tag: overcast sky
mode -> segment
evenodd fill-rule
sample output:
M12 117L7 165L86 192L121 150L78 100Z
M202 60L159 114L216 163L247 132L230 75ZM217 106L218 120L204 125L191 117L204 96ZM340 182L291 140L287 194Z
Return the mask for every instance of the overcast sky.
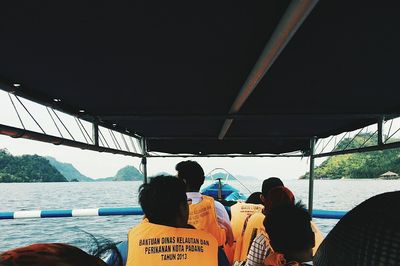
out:
M51 156L62 162L72 163L81 173L93 178L107 177L112 176L121 168L127 165L132 165L139 169L140 159L132 157L85 150L64 146L23 139L15 139L6 136L0 135L0 148L7 148L13 155L34 154L45 156ZM296 179L307 171L309 166L307 158L302 159L296 158L189 158L199 162L203 167L206 173L215 168L223 168L235 175L253 176L262 179L269 176L278 176L284 179ZM152 158L148 160L148 172L150 176L162 172L167 172L171 174L175 174L174 166L180 161L188 159L182 158Z

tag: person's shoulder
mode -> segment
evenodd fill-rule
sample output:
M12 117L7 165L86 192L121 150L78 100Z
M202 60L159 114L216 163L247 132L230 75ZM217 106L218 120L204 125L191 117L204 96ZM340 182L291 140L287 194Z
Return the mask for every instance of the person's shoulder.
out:
M151 226L155 224L153 224L148 221L148 219L143 219L141 222L131 228L128 232L128 234L135 234L135 232L141 231L145 229L146 228L153 227Z
M266 242L267 239L266 239L265 235L261 234L259 234L254 238L253 242L254 241L258 243L261 243Z
M219 207L220 208L224 208L225 209L224 205L218 201L214 200L214 205Z

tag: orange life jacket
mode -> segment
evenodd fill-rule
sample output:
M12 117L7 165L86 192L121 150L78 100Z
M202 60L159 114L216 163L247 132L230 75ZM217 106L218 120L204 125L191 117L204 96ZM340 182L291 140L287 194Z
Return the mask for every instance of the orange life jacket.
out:
M252 242L256 236L262 233L264 233L268 239L268 237L265 231L263 223L265 216L262 212L257 212L250 216L250 217L247 222L247 224L242 237L241 244L236 243L238 247L235 251L234 261L241 261L246 260L248 252Z
M170 265L183 266L187 265L194 266L217 266L218 262L217 251L218 247L215 238L209 233L194 229L178 228L151 223L144 221L129 231L128 236L128 249L127 266L143 266Z
M279 253L271 252L267 257L265 261L265 266L301 266L301 264L295 261L287 262L283 254Z
M238 261L241 253L244 233L248 223L249 218L255 213L261 212L264 207L260 204L252 204L241 202L239 202L232 206L231 207L231 223L235 241L234 246L234 261Z
M189 204L189 218L188 223L195 227L197 229L208 232L214 236L217 240L219 246L223 246L226 241L226 234L225 229L221 228L218 223L216 213L214 201L213 197L205 196L203 195L201 201L195 204Z
M230 207L231 213L231 220L232 228L235 240L240 236L241 236L244 230L244 224L247 218L253 214L257 212L261 212L263 210L264 206L261 204L253 204L241 202L239 202Z
M313 254L314 256L318 249L318 248L324 239L324 237L316 224L312 221L311 222L311 226L315 236L315 245L313 249Z
M249 249L253 240L256 236L260 234L264 234L269 243L269 238L266 232L264 227L263 222L265 218L265 215L261 213L256 213L251 216L247 223L247 226L243 235L242 240L242 244L241 250L235 249L234 261L241 261L246 260ZM313 254L314 256L318 248L323 241L324 237L316 224L311 220L311 226L313 231L315 235L315 245L313 249Z

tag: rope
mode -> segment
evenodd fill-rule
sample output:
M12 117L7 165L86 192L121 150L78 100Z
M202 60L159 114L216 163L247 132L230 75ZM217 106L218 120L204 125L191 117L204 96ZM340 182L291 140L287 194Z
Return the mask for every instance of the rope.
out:
M14 101L13 101L10 93L8 93L8 95L13 106L15 111L16 112L20 122L24 130L25 129L26 129L21 118L17 109L14 103Z

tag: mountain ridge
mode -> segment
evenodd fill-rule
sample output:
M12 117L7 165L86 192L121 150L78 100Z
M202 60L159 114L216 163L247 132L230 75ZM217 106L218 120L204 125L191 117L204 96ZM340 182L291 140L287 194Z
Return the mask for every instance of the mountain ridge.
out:
M0 149L0 183L20 183L43 182L69 182L56 168L51 165L47 159L41 156L35 155L30 155L14 156L5 149Z
M15 183L26 182L93 182L116 181L139 181L143 180L143 174L138 169L133 166L128 165L118 170L115 176L95 179L82 174L73 164L65 162L59 162L56 158L49 156L30 155L14 156L5 149L0 149L0 183L11 182Z

